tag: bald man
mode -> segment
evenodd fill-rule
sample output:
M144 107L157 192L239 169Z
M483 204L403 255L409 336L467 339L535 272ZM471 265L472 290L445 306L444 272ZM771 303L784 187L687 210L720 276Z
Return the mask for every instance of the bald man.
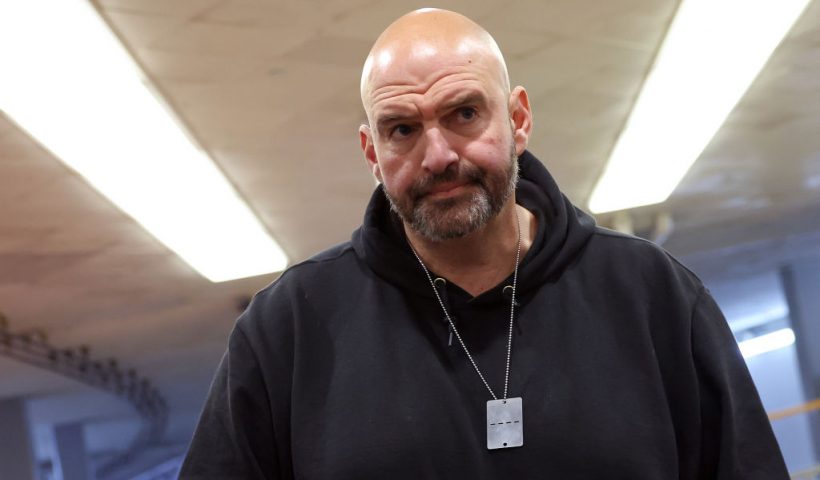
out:
M720 311L698 278L650 242L603 230L565 198L541 163L526 150L534 122L525 88L511 88L503 56L492 37L473 21L452 12L425 8L402 17L387 28L373 46L362 73L361 96L369 123L358 130L364 158L379 183L351 240L288 269L276 282L259 292L235 325L181 472L181 478L314 479L522 478L579 479L787 479L784 463L748 371Z

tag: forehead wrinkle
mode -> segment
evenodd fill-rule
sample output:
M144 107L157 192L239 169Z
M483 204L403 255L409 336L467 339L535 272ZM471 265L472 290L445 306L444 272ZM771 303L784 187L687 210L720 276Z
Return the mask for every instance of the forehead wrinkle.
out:
M431 88L442 79L448 76L469 73L469 70L462 66L450 66L429 72L425 76L415 75L418 78L414 80L406 80L407 75L414 76L406 73L401 80L382 80L382 82L388 82L383 85L370 89L371 96L384 89L407 87L408 90L423 94ZM388 72L381 72L383 77L389 77ZM372 83L378 86L378 82L374 80ZM372 75L377 75L375 69Z
M427 91L420 93L415 91L402 93L373 102L373 120L377 127L389 123L398 118L405 120L414 120L430 116L435 116L458 105L464 105L469 101L481 100L486 105L492 103L484 84L479 79L469 78L459 79L438 89L433 84ZM385 105L384 103L395 97L406 97Z
M436 107L437 112L441 112L450 110L454 108L479 103L484 103L486 100L486 96L483 91L471 88L467 88L451 94Z
M473 92L480 91L485 97L488 93L485 79L471 71L446 72L434 72L429 80L420 84L404 83L383 85L371 91L370 102L371 109L376 109L379 105L394 98L405 97L407 100L398 100L397 104L411 103L415 104L433 102L438 102L442 95L447 96L457 95L463 90L468 89ZM443 80L450 80L444 84L439 84ZM465 81L469 84L464 86Z
M414 117L419 115L419 109L415 103L406 103L389 105L377 111L375 116L377 121L384 121L385 119L406 118Z
M390 99L407 95L421 95L424 93L416 91L419 90L410 85L387 85L374 91L371 97L371 104L374 106L379 103Z

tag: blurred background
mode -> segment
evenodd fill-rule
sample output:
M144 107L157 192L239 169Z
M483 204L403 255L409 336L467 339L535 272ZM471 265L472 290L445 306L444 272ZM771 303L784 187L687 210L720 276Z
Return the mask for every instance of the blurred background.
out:
M33 37L1 37L0 58L0 479L174 479L234 320L253 293L275 279L280 270L348 238L361 219L374 183L359 149L357 129L364 119L358 91L361 66L375 38L397 16L428 4L379 0L63 0L62 5L81 4L101 22L55 13L48 1L2 0L0 30ZM740 91L682 171L684 175L663 202L596 213L598 223L659 242L702 278L721 306L744 353L794 478L820 477L820 403L820 291L820 1L797 2L793 16ZM682 3L669 0L460 0L435 4L471 16L494 35L507 59L512 82L527 87L536 121L530 150L544 162L569 198L585 209L646 84ZM87 60L73 58L103 43L90 35L102 25L136 66L138 83L179 128L177 144L192 146L191 161L204 160L221 180L248 226L218 223L224 202L211 194L223 187L188 190L200 177L172 164L154 120L139 125L122 95L107 92L115 80L102 69L118 62L100 53ZM174 236L149 231L154 222L140 218L142 200L174 214L160 223L189 232L197 246L212 239L224 248L186 257ZM230 265L252 248L241 242L259 233L272 245L254 258L282 258L262 271L225 272L196 265L203 259L219 257ZM695 77L719 84L755 48L742 42ZM109 95L96 118L86 119L92 107L58 102L83 98L68 87ZM734 2L734 16L709 30L717 39L734 37L733 25L747 17L744 2ZM704 121L660 124L677 139ZM656 181L654 176L632 175L629 189ZM167 206L176 201L204 212L205 218ZM123 183L112 188L96 183L123 173ZM682 74L681 97L696 82ZM136 197L119 204L118 192L127 190ZM94 165L113 169L107 174L93 174ZM87 153L81 149L100 144L108 149ZM666 170L664 155L652 160ZM96 154L96 164L81 162Z

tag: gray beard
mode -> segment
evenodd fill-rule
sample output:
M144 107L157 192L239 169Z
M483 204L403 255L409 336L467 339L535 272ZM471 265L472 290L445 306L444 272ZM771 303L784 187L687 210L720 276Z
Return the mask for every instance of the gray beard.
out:
M384 189L385 194L390 203L391 207L406 225L429 241L436 242L459 238L474 232L485 225L499 213L516 188L519 176L518 161L513 147L509 167L506 171L506 177L501 181L497 178L489 178L474 167L466 171L462 176L469 180L469 184L479 189L467 198L462 197L433 201L425 198L419 191L423 191L436 184L453 180L459 177L459 171L451 171L423 180L410 189L408 196L412 199L404 204L399 202Z

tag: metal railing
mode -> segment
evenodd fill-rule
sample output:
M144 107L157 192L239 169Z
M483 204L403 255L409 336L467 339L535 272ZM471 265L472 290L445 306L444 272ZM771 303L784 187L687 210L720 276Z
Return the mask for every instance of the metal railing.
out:
M802 414L808 414L820 410L820 398L802 404L769 413L768 416L771 422ZM820 476L820 464L816 466L800 471L790 473L791 480L817 480Z
M816 480L820 474L820 464L809 469L797 472L791 473L791 480Z
M0 312L0 354L31 365L42 368L121 398L132 406L143 421L143 425L127 449L107 461L97 469L97 475L101 478L109 474L127 463L136 455L152 444L158 443L164 433L168 420L168 408L166 400L147 378L140 377L134 369L121 370L117 359L96 359L91 357L89 347L59 348L50 344L46 334L40 330L12 333L9 328L8 319Z
M820 410L820 398L803 404L796 406L769 413L768 416L770 421L774 421L793 416Z

